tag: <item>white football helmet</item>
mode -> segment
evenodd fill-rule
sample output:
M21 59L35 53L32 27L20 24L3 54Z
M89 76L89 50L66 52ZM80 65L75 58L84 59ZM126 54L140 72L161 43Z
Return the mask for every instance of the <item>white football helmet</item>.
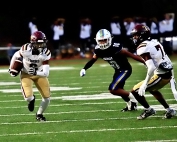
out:
M97 33L96 36L95 41L96 39L97 44L99 47L99 48L103 50L106 49L110 47L112 43L112 38L111 34L108 30L104 29L100 29Z

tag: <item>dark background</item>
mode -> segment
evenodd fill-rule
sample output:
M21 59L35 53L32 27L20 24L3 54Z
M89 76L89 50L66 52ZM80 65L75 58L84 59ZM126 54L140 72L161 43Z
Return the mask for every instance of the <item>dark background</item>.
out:
M163 18L163 14L167 12L173 12L177 15L177 0L119 0L91 1L86 0L82 1L83 0L76 1L62 0L56 1L49 0L41 1L25 1L25 0L21 2L19 1L4 1L0 8L0 45L2 46L8 42L11 42L17 46L22 44L25 42L29 42L30 31L28 27L28 23L33 16L37 17L38 21L38 29L46 33L49 40L52 38L52 34L51 25L57 17L62 17L66 19L65 29L65 33L66 39L70 41L76 41L79 37L79 20L83 17L87 17L91 18L93 27L93 34L95 35L96 31L101 28L105 28L109 26L110 18L116 14L122 18L130 16L142 16L146 17L155 16L160 20ZM175 25L174 34L176 34L176 18L175 21Z

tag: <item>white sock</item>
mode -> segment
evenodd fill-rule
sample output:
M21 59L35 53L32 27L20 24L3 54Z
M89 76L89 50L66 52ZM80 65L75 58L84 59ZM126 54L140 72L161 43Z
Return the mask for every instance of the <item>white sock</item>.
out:
M34 96L30 96L32 97L24 98L27 102L28 102L32 101L34 98Z
M150 111L152 108L150 106L149 108L146 108L144 109Z
M131 110L131 101L128 101L127 104L128 110Z
M37 112L37 114L43 114L43 113L47 108L50 102L50 98L42 98L42 101Z
M129 96L130 101L137 103L137 101L131 92L130 91L128 98Z
M166 108L167 111L170 111L172 109L170 108Z

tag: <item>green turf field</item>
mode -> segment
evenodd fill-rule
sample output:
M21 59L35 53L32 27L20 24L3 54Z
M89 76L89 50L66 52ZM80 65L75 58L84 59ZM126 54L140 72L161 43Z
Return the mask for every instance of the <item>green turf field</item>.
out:
M50 61L51 69L49 79L51 86L51 102L48 108L44 114L47 119L47 122L37 122L35 119L35 114L40 103L41 98L34 86L34 93L36 96L36 104L34 112L29 112L27 108L27 103L23 98L20 89L19 77L13 78L7 72L8 67L1 67L0 72L0 142L131 142L138 142L177 141L177 117L170 119L162 119L165 111L159 103L149 94L146 95L149 103L157 110L157 114L144 120L137 120L136 118L142 111L141 105L138 106L138 111L130 112L120 112L120 110L126 106L123 100L110 94L107 89L109 84L112 79L113 70L107 63L100 60L89 69L85 77L80 77L79 74L80 70L84 65L88 59L83 59L77 60L66 60ZM137 62L130 60L133 67L133 72L131 77L127 81L125 87L126 90L130 91L134 84L145 78L146 68ZM177 109L177 103L174 98L169 84L161 90L168 102L173 108ZM177 63L177 58L173 57L174 67ZM177 72L177 68L175 68L175 73Z

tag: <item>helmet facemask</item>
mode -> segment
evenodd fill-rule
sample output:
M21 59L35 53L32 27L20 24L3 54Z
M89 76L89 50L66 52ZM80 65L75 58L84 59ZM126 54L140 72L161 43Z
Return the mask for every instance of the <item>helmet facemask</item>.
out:
M42 51L43 53L44 48L48 47L47 46L46 42L47 44L47 38L46 40L45 34L39 31L36 32L32 35L31 36L32 52L33 55L39 55Z
M103 50L109 48L110 47L112 43L112 39L111 35L109 31L105 29L102 29L97 32L95 40L96 40L97 44L99 47L99 48Z
M44 42L35 42L33 43L32 44L32 50L35 55L39 55L42 51L43 53L44 48L46 48L46 43Z
M113 39L109 38L107 39L98 40L97 43L99 45L100 49L104 49L103 50L108 48L111 44L111 40Z
M139 43L142 42L141 35L140 35L136 33L133 34L132 32L132 40L135 45L141 44Z

